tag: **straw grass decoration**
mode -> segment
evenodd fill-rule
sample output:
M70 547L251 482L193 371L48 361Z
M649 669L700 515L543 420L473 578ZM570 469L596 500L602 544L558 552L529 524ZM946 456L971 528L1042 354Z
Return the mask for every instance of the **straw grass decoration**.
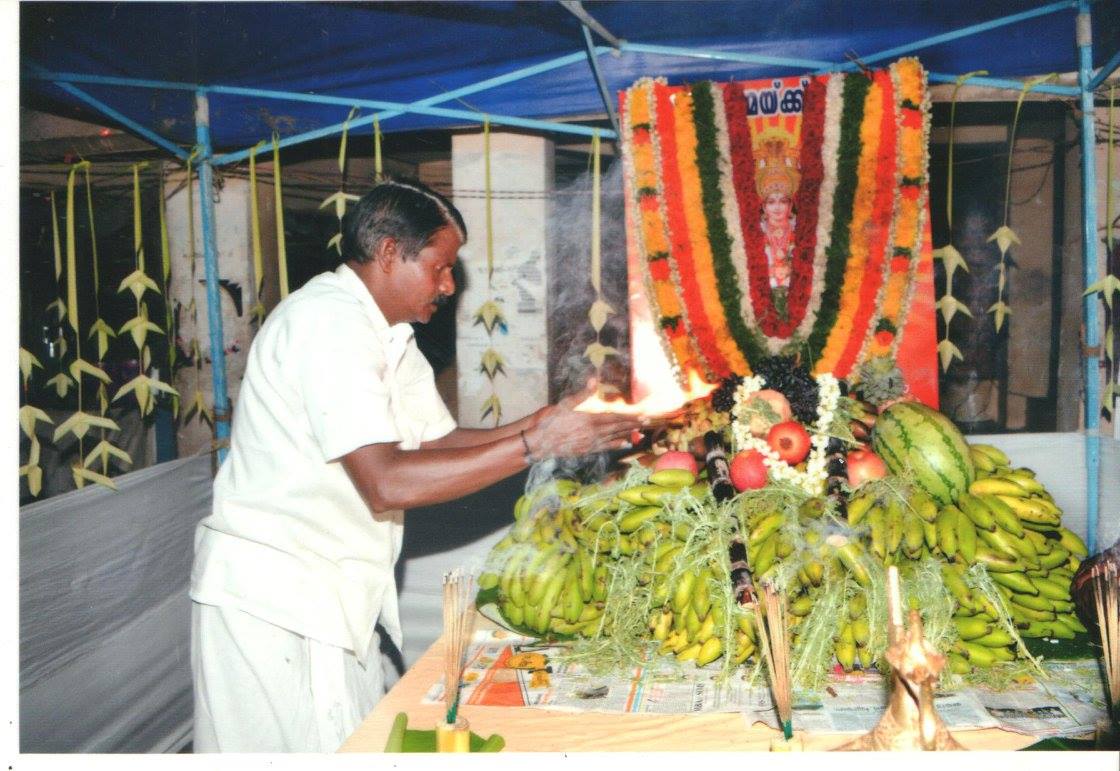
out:
M786 612L784 596L778 594L770 583L764 583L763 591L764 614L755 613L758 635L770 675L770 685L784 737L787 741L792 739L792 692L789 661L790 657L790 647L787 635Z
M1116 563L1106 561L1093 582L1093 593L1103 655L1104 667L1107 679L1113 722L1120 720L1120 618L1118 614L1120 599L1120 590L1117 583L1118 579Z
M443 576L444 673L444 698L446 706L445 722L453 726L456 722L466 650L473 632L474 620L474 609L471 603L474 593L474 576L457 568Z

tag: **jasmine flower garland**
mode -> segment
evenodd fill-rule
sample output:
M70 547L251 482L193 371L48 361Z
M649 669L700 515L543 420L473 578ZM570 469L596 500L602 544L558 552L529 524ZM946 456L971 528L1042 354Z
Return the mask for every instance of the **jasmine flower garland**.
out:
M745 408L750 398L765 386L762 376L746 377L735 392L735 404L733 411L732 433L735 451L756 450L762 455L772 481L788 481L797 485L811 495L820 495L824 493L827 480L827 447L833 422L840 397L839 381L832 374L825 373L815 376L819 391L816 421L809 428L811 449L803 471L783 461L769 445L765 438L752 436L750 429L750 421Z

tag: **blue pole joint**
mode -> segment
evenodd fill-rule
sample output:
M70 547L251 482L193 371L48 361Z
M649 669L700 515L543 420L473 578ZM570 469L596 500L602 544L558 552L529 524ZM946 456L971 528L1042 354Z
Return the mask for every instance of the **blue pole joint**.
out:
M224 445L230 434L230 411L227 393L224 339L219 281L214 208L211 192L213 188L212 150L209 126L209 107L208 96L203 89L196 92L196 140L202 151L202 160L198 163L199 174L201 219L203 238L207 304L216 438L218 445L218 455L219 465L223 462L228 451Z

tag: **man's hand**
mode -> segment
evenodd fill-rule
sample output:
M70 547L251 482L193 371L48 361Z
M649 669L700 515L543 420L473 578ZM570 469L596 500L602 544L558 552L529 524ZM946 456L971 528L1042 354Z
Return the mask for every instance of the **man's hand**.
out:
M538 414L534 426L525 432L534 459L576 456L613 449L623 449L629 446L633 432L640 429L643 423L640 417L615 413L599 413L577 412L574 408L597 391L597 382L592 378L582 391L568 396L555 405L544 408Z

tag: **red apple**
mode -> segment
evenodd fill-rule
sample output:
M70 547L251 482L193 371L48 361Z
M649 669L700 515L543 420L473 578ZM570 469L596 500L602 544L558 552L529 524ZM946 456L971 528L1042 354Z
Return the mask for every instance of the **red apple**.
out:
M855 487L866 481L883 478L888 474L887 466L878 455L869 450L855 450L848 453L846 459L848 481L850 486Z
M773 425L790 420L792 413L789 403L784 395L774 389L763 389L752 394L742 408L748 417L750 430L754 436L764 436Z
M654 472L669 469L682 469L687 470L692 473L694 477L698 475L699 467L695 458L690 452L676 451L668 451L658 457L653 466Z
M767 485L767 469L764 462L764 456L756 450L738 452L733 458L730 464L730 476L733 486L740 492L750 489L759 489Z
M782 460L791 465L798 465L809 453L811 444L809 434L800 423L791 420L779 423L771 427L767 435L767 443L779 456Z

